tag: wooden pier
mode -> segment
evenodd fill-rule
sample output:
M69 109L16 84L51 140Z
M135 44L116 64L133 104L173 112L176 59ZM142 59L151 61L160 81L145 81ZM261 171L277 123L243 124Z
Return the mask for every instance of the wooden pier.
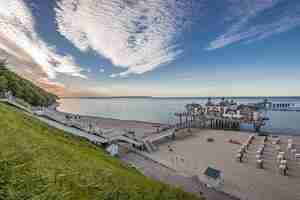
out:
M229 118L223 117L204 114L194 114L186 112L182 112L184 113L175 113L175 116L179 118L179 122L174 126L178 129L191 128L208 128L213 129L234 130L240 130L240 127L241 123L245 123L253 125L253 127L256 132L260 132L261 127L265 124L262 120L248 120Z

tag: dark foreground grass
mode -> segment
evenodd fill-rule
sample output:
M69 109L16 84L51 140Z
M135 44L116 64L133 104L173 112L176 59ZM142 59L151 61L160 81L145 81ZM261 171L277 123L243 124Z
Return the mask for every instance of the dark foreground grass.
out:
M141 174L134 169L127 167L118 160L107 155L102 149L97 147L82 139L71 136L64 132L56 129L50 128L45 124L9 106L0 103L0 200L20 200L31 199L35 200L52 199L59 200L63 199L102 200L126 199L135 200L149 200L153 199L170 200L193 200L197 198L190 194L188 194L177 188L172 188L164 184L157 182L151 180Z

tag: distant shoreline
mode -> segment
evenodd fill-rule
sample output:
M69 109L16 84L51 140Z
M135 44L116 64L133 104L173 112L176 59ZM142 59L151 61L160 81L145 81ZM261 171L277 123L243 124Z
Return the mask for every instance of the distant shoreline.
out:
M225 98L232 99L262 99L266 98L279 99L283 99L287 98L292 99L300 99L300 96L216 96L208 97L210 96L196 97L198 96L192 97L168 97L150 96L116 96L98 97L94 97L90 96L92 97L59 97L59 99L206 99L210 98L215 99Z

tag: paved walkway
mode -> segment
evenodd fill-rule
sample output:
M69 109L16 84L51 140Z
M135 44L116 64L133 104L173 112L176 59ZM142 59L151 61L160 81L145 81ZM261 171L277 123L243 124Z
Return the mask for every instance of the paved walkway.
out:
M70 127L54 121L49 119L47 119L43 117L37 117L37 116L35 117L42 121L46 123L50 126L59 129L64 130L65 132L73 134L73 135L82 137L87 139L92 142L102 143L106 143L108 141L104 138L102 138L98 136L87 133L76 128Z
M104 138L101 138L101 137L90 134L80 130L76 128L70 127L58 122L42 117L35 115L32 114L32 111L17 103L13 101L11 101L7 99L0 99L0 102L2 102L10 104L28 112L27 114L31 115L31 116L36 118L44 122L50 126L59 129L64 130L64 131L73 135L85 138L92 142L97 143L105 143L108 141Z

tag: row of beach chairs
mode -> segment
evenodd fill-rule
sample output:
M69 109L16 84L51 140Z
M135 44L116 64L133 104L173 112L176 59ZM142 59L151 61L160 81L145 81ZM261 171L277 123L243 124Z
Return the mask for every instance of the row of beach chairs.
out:
M275 145L277 166L278 170L281 175L287 176L288 164L288 158L292 160L294 160L300 164L300 155L295 147L295 144L293 143L293 139L288 139L288 142L286 152L282 150L280 145L281 141L279 137L272 140L272 144ZM261 144L259 144L255 157L256 159L256 164L257 168L262 169L264 168L263 164L264 164L263 156L266 146L268 140L268 136L264 136L264 137ZM236 155L236 158L238 162L243 162L243 159L249 147L252 143L255 138L255 136L254 135L250 135L246 142L244 143L238 151ZM289 157L287 155L288 153Z

